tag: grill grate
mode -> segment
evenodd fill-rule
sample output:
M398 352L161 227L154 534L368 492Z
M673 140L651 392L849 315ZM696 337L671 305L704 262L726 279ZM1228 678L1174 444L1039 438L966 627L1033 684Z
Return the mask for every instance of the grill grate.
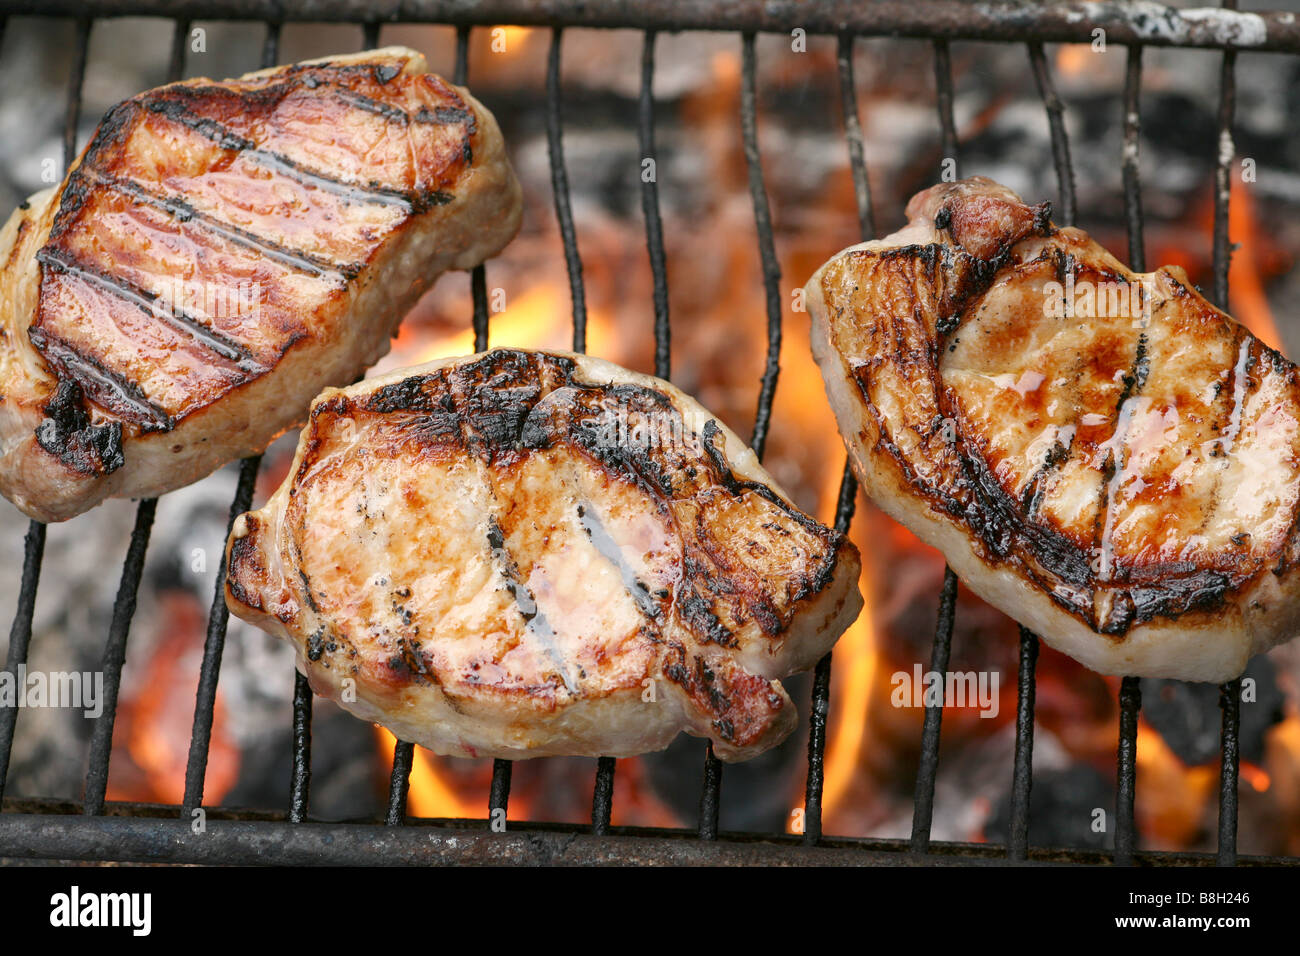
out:
M117 690L156 505L152 498L139 503L104 652L106 707L94 730L83 807L18 800L0 820L0 855L232 863L266 862L260 848L273 838L278 862L419 862L516 861L769 863L794 859L823 863L972 862L1027 859L1038 638L1022 628L1009 842L1007 848L930 842L943 706L926 706L910 841L824 839L821 810L832 656L822 658L814 673L809 732L804 834L718 839L722 765L706 746L698 834L610 828L616 760L599 758L594 789L591 833L606 838L592 843L553 825L530 824L528 834L481 832L481 821L454 821L456 839L438 839L441 826L404 826L414 745L400 740L395 749L385 830L374 826L309 824L312 696L307 680L297 674L293 702L293 766L288 817L263 814L236 819L212 809L213 827L201 840L187 839L188 826L173 831L162 814L186 823L202 803L217 685L228 622L224 596L225 559L220 562L200 672L183 802L179 808L105 806ZM866 5L835 0L809 11L745 0L719 5L670 0L592 7L578 0L494 0L471 9L459 3L414 0L383 21L454 23L457 27L455 82L465 84L472 26L511 23L552 27L546 79L546 125L554 198L572 296L574 350L586 350L586 311L582 271L564 161L560 73L564 27L628 27L644 30L637 131L642 157L655 157L653 85L657 31L667 29L720 29L739 32L742 48L742 137L765 289L768 343L751 445L762 457L779 373L782 320L778 264L757 135L756 30L836 34L843 122L862 237L876 233L854 85L853 48L859 35L926 37L933 44L937 115L946 160L959 161L949 39L1024 42L1048 120L1063 224L1073 224L1076 206L1068 136L1043 43L1089 41L1094 24L1128 47L1122 167L1130 262L1139 272L1145 268L1138 154L1143 44L1221 48L1220 143L1232 144L1237 32L1169 10L1170 29L1154 34L1127 7L1090 5L1091 20L1077 3L1033 7L973 6L941 0ZM285 18L352 22L362 29L365 49L378 46L381 22L361 0L317 0L302 7L273 0L92 0L0 1L0 40L8 13L75 17L76 41L64 122L65 169L73 162L90 34L96 17L130 15L169 17L175 22L169 77L183 75L188 29L193 18L262 19L266 25L262 65L275 64ZM1137 860L1134 812L1139 681L1129 676L1120 687L1115 854L1035 849L1034 859L1130 864ZM1222 731L1218 864L1237 863L1236 845L1240 679L1221 685ZM670 374L670 330L665 250L657 184L643 179L642 202L653 283L656 375ZM32 521L25 537L21 586L5 665L11 672L27 661L46 527ZM1214 301L1227 302L1229 180L1232 149L1219 148L1214 212ZM958 581L946 568L930 662L931 671L947 671ZM1254 14L1264 34L1250 49L1300 53L1300 24L1283 13ZM480 265L471 275L475 349L489 344L485 269ZM261 456L242 461L227 528L251 503ZM488 807L494 821L508 809L512 764L496 760ZM3 795L18 710L0 708L0 799ZM856 482L845 463L834 525L847 532L855 507ZM1142 862L1205 862L1205 854L1141 854Z

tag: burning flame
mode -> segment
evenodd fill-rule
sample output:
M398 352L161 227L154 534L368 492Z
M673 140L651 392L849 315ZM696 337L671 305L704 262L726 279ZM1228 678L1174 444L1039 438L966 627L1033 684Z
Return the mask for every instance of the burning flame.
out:
M1158 849L1182 848L1192 844L1203 824L1205 807L1218 785L1218 766L1188 766L1181 761L1158 732L1144 720L1140 718L1136 757L1138 798L1135 810L1143 836ZM1146 793L1159 795L1158 802L1145 798Z
M143 676L130 694L121 698L114 727L114 750L129 756L129 761L115 761L106 794L110 801L180 803L183 798L194 706L194 691L197 672L196 659L201 655L204 642L206 611L195 596L185 591L164 591L160 597L159 620L165 623L156 648L149 658ZM215 701L204 792L205 805L219 804L238 779L239 748L228 734L224 699L219 689Z
M1259 254L1259 241L1260 233L1254 199L1250 191L1233 176L1231 189L1228 232L1230 240L1235 238L1240 244L1232 256L1229 269L1229 297L1232 315L1265 344L1280 351L1282 347L1281 337L1270 307L1264 287L1264 277Z
M469 800L461 796L457 791L442 775L431 754L423 748L415 747L410 775L407 808L408 815L423 818L472 818L486 816L486 801L482 799ZM381 757L386 765L391 765L395 751L396 737L385 728L375 725Z
M490 316L489 346L515 346L523 348L568 350L572 348L572 315L567 288L554 283L542 283L521 294L500 313ZM384 369L421 364L444 358L473 354L474 350L474 332L468 327L449 334L428 338L410 323L404 323L396 340L391 357L382 364ZM590 354L608 355L615 344L612 318L603 311L588 304L587 348Z
M1072 78L1080 76L1087 72L1091 65L1090 58L1095 55L1091 46L1087 44L1063 44L1058 47L1056 58L1056 68L1064 78Z
M832 712L836 715L832 721L827 746L823 808L828 816L839 808L857 769L863 742L867 734L870 699L877 661L876 640L870 597L873 576L868 558L864 552L860 586L867 600L862 613L840 639L834 659L835 696L838 705Z

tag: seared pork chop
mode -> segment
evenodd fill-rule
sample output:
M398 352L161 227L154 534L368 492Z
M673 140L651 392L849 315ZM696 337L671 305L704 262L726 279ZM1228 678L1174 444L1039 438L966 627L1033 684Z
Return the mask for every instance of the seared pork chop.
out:
M423 56L402 47L268 69L233 81L187 80L138 95L111 110L61 186L33 196L0 231L0 492L33 518L64 520L109 497L153 496L196 480L233 458L259 452L278 434L303 419L309 402L325 385L347 383L380 357L403 314L442 270L470 268L500 250L516 233L521 213L520 193L493 117L466 92L427 72Z
M237 518L230 541L227 600L232 612L292 644L315 691L439 754L515 758L562 754L624 756L662 749L682 730L711 739L723 760L745 759L782 741L796 724L795 708L777 678L812 666L857 616L859 559L851 542L798 511L737 437L669 383L581 355L498 349L476 356L433 363L324 393L314 402L289 475L264 508Z
M940 550L970 589L1068 655L1102 673L1223 682L1241 673L1249 657L1293 636L1300 616L1296 528L1300 494L1300 404L1295 366L1202 298L1179 267L1135 275L1078 229L1053 227L1046 204L1032 208L991 180L977 178L930 188L910 200L906 229L846 250L823 266L806 285L815 354L856 472L868 494L888 513Z

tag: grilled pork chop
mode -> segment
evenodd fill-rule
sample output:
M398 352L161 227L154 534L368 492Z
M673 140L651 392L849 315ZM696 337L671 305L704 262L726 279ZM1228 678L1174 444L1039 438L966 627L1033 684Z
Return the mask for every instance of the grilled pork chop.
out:
M263 509L238 517L228 547L227 601L233 613L290 642L315 691L437 753L456 756L632 755L664 748L682 730L709 738L726 761L748 758L782 741L796 724L795 708L777 678L812 666L857 616L859 559L852 543L797 510L736 436L670 384L582 355L500 349L405 370L321 395L313 404L290 474Z
M231 459L260 451L280 432L302 420L309 402L325 385L347 383L385 353L396 325L424 288L443 270L470 268L500 250L518 230L521 195L493 117L465 91L426 71L424 56L402 47L274 68L220 84L201 78L165 86L130 99L110 111L61 186L32 196L0 231L0 493L39 520L65 520L109 497L153 496L196 480Z
M1296 521L1300 500L1300 403L1295 366L1203 299L1179 267L1135 275L1078 229L1053 227L1046 204L1029 208L1015 194L985 178L928 188L910 200L905 230L846 250L824 265L806 285L815 353L856 471L866 491L884 510L939 550L973 591L1077 660L1102 673L1214 681L1236 677L1251 656L1293 636L1300 616Z

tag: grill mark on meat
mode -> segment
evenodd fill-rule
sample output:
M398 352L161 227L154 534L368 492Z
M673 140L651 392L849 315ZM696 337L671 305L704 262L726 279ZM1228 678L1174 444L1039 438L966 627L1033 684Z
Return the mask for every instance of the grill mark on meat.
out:
M29 338L55 368L61 378L67 377L76 380L90 400L124 420L139 426L142 432L170 431L176 423L168 414L148 399L138 385L119 373L105 367L95 356L81 351L77 347L44 328L33 326L29 331Z
M1243 329L1238 334L1238 357L1231 374L1232 404L1226 430L1218 446L1220 454L1231 455L1233 445L1240 433L1245 403L1248 397L1247 389L1251 381L1249 377L1250 368L1253 364L1252 348L1256 340Z
M564 658L557 644L557 637L545 614L539 607L533 594L526 584L520 580L518 568L506 547L505 538L495 516L489 516L486 536L495 565L504 580L525 623L525 628L539 643L562 679L568 692L576 698L579 694L576 682L570 672L570 665Z
M1114 570L1113 539L1115 515L1114 505L1124 478L1127 461L1124 453L1137 403L1150 371L1146 333L1142 332L1138 337L1133 360L1123 380L1123 385L1111 422L1111 437L1101 445L1107 457L1099 490L1100 505L1094 531L1094 553L1098 556L1097 584L1110 583ZM1095 625L1104 632L1117 627L1122 631L1127 629L1128 623L1109 625L1098 616Z
M288 248L272 238L256 234L197 210L183 199L161 195L146 188L140 181L99 174L95 174L95 181L135 200L167 213L181 223L192 222L232 243L264 256L290 268L321 278L335 276L340 283L357 277L363 267L362 263L333 263L308 253Z
M187 335L196 343L235 365L245 373L246 380L269 371L244 346L202 323L196 318L176 308L155 309L156 298L122 276L106 272L76 258L74 254L56 246L46 246L37 253L37 261L53 270L69 275L135 306L141 311Z
M641 581L623 556L621 548L603 524L591 503L578 503L576 509L582 529L599 554L618 571L625 590L643 614L648 618L656 619L662 614L662 607L654 600L647 585Z
M346 87L336 87L333 92L341 102L380 116L399 125L408 126L412 123L432 125L453 125L464 124L466 128L466 141L477 132L476 120L472 112L466 109L453 107L437 107L431 110L423 105L414 113L410 113L395 105L378 100Z
M437 189L408 191L371 184L356 183L310 169L279 153L262 148L254 141L238 135L217 121L192 112L183 100L201 102L200 96L206 91L212 93L228 91L198 87L178 87L172 86L143 96L134 101L138 106L195 131L226 149L238 152L265 168L356 202L398 205L413 213L421 213L433 207L450 203L455 199L452 194Z

